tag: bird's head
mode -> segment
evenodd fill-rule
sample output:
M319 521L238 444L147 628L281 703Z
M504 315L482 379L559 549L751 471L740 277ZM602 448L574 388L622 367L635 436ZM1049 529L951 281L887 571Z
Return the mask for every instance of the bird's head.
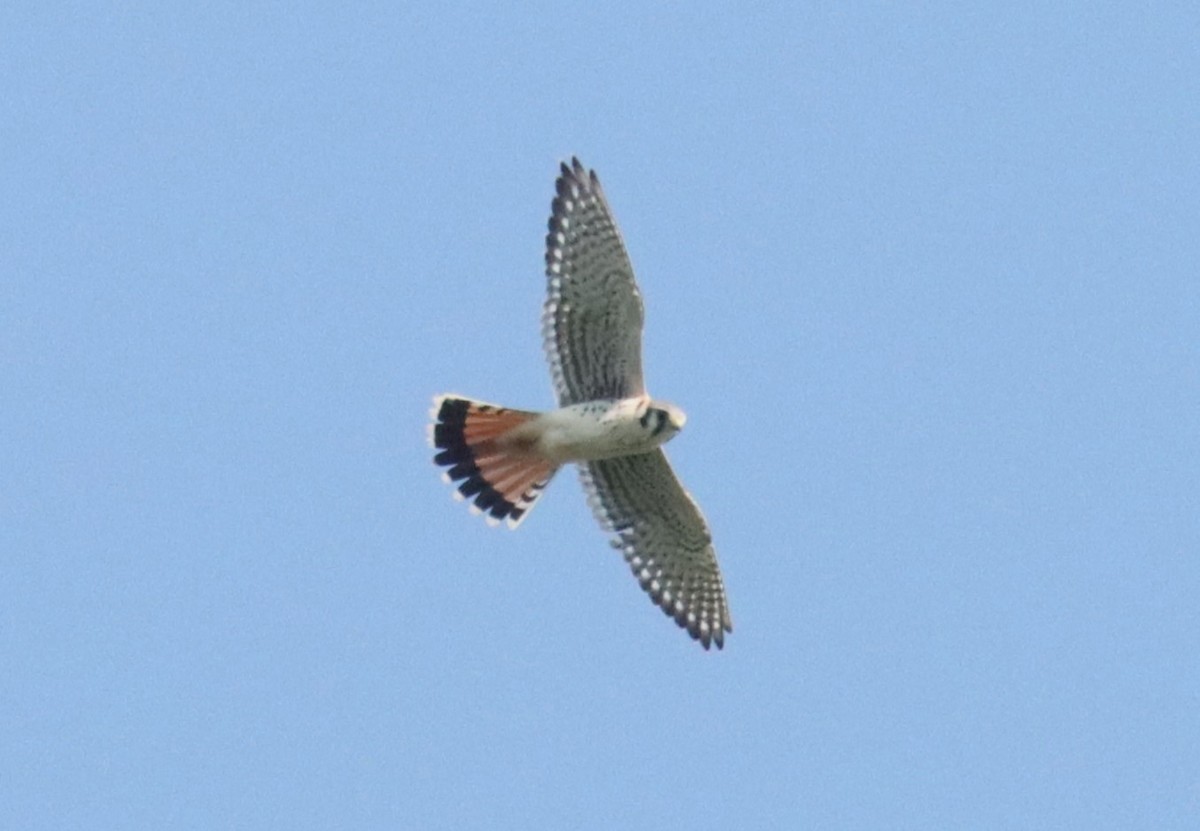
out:
M640 418L641 424L650 431L651 436L663 443L682 430L686 420L686 415L681 409L670 403L661 401L650 401L645 412Z

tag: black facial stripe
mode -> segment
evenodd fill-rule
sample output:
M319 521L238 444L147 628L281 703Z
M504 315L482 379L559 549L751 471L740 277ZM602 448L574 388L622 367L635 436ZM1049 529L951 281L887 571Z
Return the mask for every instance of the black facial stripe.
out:
M657 410L653 410L657 418L656 424L652 431L651 435L656 436L666 428L667 416L666 410Z

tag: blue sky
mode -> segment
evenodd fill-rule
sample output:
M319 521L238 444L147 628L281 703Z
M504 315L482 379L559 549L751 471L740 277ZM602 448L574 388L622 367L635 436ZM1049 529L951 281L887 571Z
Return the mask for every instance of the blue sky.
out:
M1200 16L1190 4L629 4L625 5L211 4L7 4L0 20L0 618L0 826L8 828L603 828L1076 829L1200 827L1200 48ZM668 452L712 524L736 626L723 652L704 653L649 603L594 524L572 473L561 475L520 530L491 529L453 501L431 462L424 427L431 395L449 390L528 409L553 403L538 330L545 226L557 162L575 153L600 172L631 251L647 304L646 368L652 394L680 403L690 420Z

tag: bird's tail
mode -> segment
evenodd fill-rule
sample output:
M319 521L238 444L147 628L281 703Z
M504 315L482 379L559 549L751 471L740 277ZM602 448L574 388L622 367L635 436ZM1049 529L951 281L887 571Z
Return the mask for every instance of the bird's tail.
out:
M511 409L451 395L436 396L431 413L430 442L437 451L433 462L446 468L442 475L445 481L457 484L456 498L471 500L473 513L482 513L491 525L504 519L510 528L516 528L531 509L557 470L557 465L521 449L529 444L502 440L507 434L537 417L538 413Z

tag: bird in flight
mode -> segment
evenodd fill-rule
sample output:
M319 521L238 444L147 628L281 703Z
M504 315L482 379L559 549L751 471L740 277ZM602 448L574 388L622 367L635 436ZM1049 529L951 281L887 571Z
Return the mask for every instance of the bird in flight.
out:
M445 480L456 485L455 498L465 499L494 526L502 520L512 529L522 523L562 464L576 463L591 510L654 603L705 647L722 647L732 624L709 529L699 509L675 475L661 446L683 429L686 415L674 405L649 398L643 378L641 348L643 305L626 249L596 173L572 158L572 165L562 164L551 209L545 254L548 294L541 314L544 343L559 407L545 412L517 410L454 395L436 396L431 414L430 439Z

